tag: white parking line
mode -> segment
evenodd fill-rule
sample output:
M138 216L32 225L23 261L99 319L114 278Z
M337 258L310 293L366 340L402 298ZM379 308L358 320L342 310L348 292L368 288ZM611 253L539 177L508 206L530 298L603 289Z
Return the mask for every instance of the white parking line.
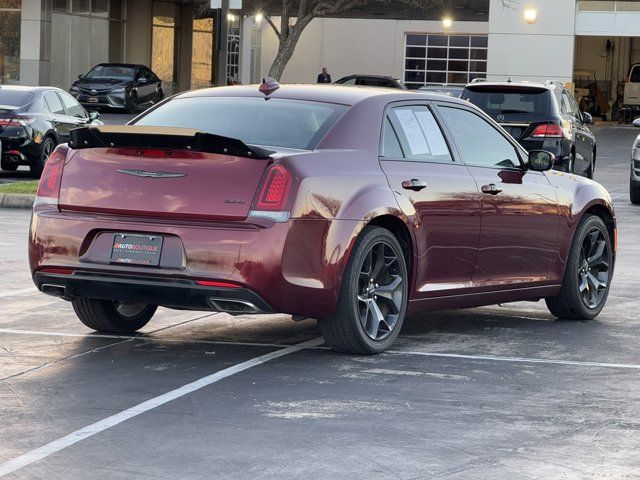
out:
M21 289L10 291L5 291L0 293L0 298L6 298L15 296L19 296L31 293L33 294L40 293L36 288L34 285L33 287Z
M543 359L524 357L503 357L483 355L472 355L448 353L438 353L426 352L406 351L390 350L385 353L397 355L410 355L431 357L454 358L458 359L479 360L499 362L520 363L550 364L589 367L594 367L611 368L640 370L640 365L636 364L609 363L605 362L596 362L552 359Z
M12 459L0 464L0 478L58 452L70 446L146 412L238 373L267 362L301 350L311 346L317 346L322 343L322 339L319 338L295 345L260 356L222 370L146 401L80 429Z

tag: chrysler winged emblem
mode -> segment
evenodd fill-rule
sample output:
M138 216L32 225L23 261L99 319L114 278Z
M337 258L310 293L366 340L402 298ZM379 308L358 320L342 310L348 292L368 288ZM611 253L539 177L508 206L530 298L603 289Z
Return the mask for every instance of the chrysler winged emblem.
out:
M130 169L119 169L118 172L124 174L136 176L140 177L153 178L171 178L188 176L184 173L170 172L154 171L150 171Z
M96 89L92 89L91 88L90 93L94 94L98 92L97 91Z

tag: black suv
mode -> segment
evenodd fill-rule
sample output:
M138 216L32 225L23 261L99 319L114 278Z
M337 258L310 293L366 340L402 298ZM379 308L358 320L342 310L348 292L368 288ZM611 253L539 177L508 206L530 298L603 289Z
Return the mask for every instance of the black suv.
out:
M578 105L570 91L559 82L547 82L543 84L523 82L480 82L467 85L463 91L460 98L467 100L479 107L495 120L527 150L545 150L556 154L555 169L593 178L596 159L596 139L587 126L593 122L591 115L580 111Z

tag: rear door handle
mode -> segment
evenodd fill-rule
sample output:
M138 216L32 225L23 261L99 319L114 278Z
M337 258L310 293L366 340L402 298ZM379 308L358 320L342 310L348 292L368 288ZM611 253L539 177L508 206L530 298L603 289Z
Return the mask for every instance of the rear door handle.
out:
M486 194L496 195L502 192L502 188L492 183L492 184L483 185L481 188L482 192Z
M415 191L419 191L427 187L427 186L426 182L416 179L412 179L410 180L403 180L402 185L403 189L411 190Z

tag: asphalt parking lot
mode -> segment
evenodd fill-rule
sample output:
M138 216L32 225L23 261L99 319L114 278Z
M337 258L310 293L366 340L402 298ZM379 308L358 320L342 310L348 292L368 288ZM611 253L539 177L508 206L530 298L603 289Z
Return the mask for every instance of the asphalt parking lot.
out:
M0 477L12 479L250 478L449 479L640 479L640 336L638 260L640 253L640 209L628 201L628 162L631 143L637 132L631 127L606 126L593 128L598 138L597 178L611 191L618 212L619 248L615 276L607 306L598 319L587 323L553 320L542 301L427 314L407 319L394 351L371 358L336 354L323 347L313 321L294 322L284 315L231 317L225 314L160 310L152 322L136 336L96 335L79 323L68 303L38 293L32 285L27 264L26 245L29 211L0 209Z

